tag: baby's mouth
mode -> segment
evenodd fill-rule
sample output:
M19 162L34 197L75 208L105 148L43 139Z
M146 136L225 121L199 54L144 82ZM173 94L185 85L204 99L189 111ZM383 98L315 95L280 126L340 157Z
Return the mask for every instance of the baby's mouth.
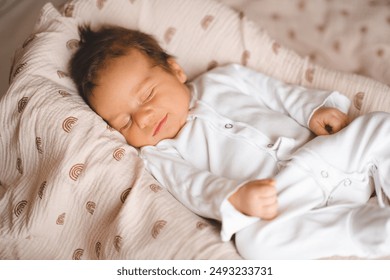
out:
M153 137L157 135L160 131L167 121L168 115L165 115L165 116L158 124L155 129L153 133Z

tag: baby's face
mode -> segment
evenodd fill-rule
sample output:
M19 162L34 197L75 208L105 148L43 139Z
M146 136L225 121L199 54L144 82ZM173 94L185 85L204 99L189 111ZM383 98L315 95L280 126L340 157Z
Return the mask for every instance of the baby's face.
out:
M133 50L128 55L113 59L107 66L99 72L97 85L89 99L91 107L112 127L121 133L129 144L135 147L140 147L148 145L155 145L161 140L175 137L186 121L189 109L190 95L189 88L185 85L186 76L181 67L172 59L170 63L172 70L172 74L158 66L153 66L148 58L137 50Z

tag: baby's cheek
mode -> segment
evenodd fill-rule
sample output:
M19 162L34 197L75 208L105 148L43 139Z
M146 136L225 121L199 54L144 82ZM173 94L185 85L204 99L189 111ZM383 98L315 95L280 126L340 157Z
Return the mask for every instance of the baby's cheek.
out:
M155 139L154 139L151 137L149 137L141 132L129 129L131 130L128 131L121 134L125 137L125 138L128 144L136 148L140 148L144 146L155 145L157 144Z

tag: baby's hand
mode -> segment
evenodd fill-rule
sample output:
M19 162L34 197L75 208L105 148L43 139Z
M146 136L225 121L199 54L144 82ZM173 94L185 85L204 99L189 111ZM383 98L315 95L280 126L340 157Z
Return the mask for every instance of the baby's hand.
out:
M277 192L275 186L275 181L272 179L266 179L260 180L251 181L245 184L233 194L230 196L229 201L237 210L244 214L251 216L259 217L263 219L268 220L272 219L276 217L278 213Z
M348 116L339 110L335 108L323 107L316 110L311 119L309 123L309 127L311 131L317 135L326 135L335 133L339 131L348 125L350 121Z

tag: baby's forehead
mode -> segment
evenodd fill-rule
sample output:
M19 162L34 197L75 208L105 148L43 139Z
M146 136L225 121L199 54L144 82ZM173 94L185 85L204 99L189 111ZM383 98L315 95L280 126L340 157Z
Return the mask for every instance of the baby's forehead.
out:
M153 68L154 65L152 59L145 54L139 50L135 48L131 48L125 53L120 53L120 55L111 55L105 58L101 63L96 65L97 82L96 85L99 86L103 80L107 80L108 76L113 72L117 72L118 73L142 68L145 69ZM131 79L133 76L127 76L127 79Z
M97 100L103 100L99 103L104 103L109 102L114 99L126 97L128 99L141 99L141 94L146 92L152 82L157 84L157 80L161 83L161 79L155 67L142 56L138 55L133 59L133 54L122 58L118 58L109 65L101 73L96 86L93 91L91 98Z

